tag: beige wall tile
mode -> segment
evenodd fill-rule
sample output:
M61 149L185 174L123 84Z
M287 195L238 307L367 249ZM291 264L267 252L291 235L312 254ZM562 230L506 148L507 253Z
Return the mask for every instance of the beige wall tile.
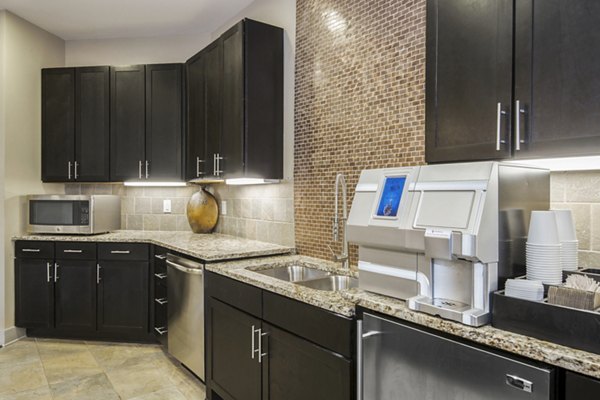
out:
M148 214L152 213L152 198L144 197L136 197L134 201L134 210L135 214Z
M155 231L160 230L160 216L156 215L148 214L144 214L143 217L143 230L150 231Z
M129 230L142 230L144 229L143 222L143 215L140 215L130 214L126 216L126 229Z
M579 243L579 248L582 250L591 250L591 240L591 204L569 203L554 203L551 208L558 209L570 209L574 218L577 236Z

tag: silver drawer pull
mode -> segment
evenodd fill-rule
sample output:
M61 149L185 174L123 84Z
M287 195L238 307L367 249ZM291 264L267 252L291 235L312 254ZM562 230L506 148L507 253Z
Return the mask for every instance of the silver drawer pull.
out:
M166 255L158 254L154 256L156 257L155 258L159 259L160 260L165 260L167 258Z
M165 327L157 327L153 329L158 333L158 334L163 335L167 333L168 331L169 330Z
M66 249L65 248L64 253L81 253L84 251L82 250L76 250L70 249Z
M528 393L532 393L533 384L532 382L519 377L515 375L506 374L506 384L510 386Z
M155 302L161 305L167 304L168 302L169 301L165 298L159 298L155 299Z
M113 250L112 249L111 254L129 254L132 252L128 250Z
M34 249L26 248L21 250L23 251L21 252L37 253L38 253L42 250L38 249Z
M157 278L163 280L161 279L165 279L167 278L167 274L163 273L156 273L153 275Z

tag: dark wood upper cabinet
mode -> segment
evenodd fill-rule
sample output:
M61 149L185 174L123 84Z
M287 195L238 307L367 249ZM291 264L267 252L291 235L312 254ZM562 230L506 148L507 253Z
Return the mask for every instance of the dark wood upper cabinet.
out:
M146 66L146 159L149 163L149 179L163 181L181 180L183 167L183 88L183 64L159 64Z
M443 162L511 158L531 158L577 156L597 154L600 141L600 76L597 72L600 65L600 32L596 29L600 16L600 3L593 0L558 1L506 0L493 1L473 0L427 0L427 21L426 158L428 162Z
M109 182L109 67L82 67L80 68L55 68L42 70L42 180L46 182Z
M547 1L520 0L516 2L515 79L515 105L519 102L519 122L520 150L515 151L515 158L528 158L599 154L600 142L600 60L600 32L597 28L600 20L600 2L593 0Z
M145 175L145 156L144 152L145 140L145 65L137 65L136 66L110 67L111 81L110 102L111 106L110 157L110 173L111 181L123 181L135 179L142 179Z
M53 68L42 70L42 180L46 182L64 182L72 180L74 176L75 146L75 68Z
M283 29L251 20L245 19L233 27L187 62L188 129L187 134L188 156L186 172L186 179L207 178L239 178L243 177L273 179L283 179Z
M74 179L83 182L106 182L110 180L109 148L110 126L110 81L109 66L89 67L76 68L75 137L75 152Z
M513 0L488 1L476 0L427 0L426 128L426 157L428 162L480 160L505 158L510 156L512 74Z

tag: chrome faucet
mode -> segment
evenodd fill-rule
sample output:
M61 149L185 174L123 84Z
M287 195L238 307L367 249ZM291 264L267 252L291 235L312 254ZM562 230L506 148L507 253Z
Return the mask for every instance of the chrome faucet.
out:
M342 262L342 268L349 269L349 260L348 243L346 233L346 225L348 216L347 207L347 186L344 174L340 173L336 175L335 186L335 207L333 221L333 236L334 242L339 242L339 211L338 207L339 199L339 186L342 185L342 202L343 204L341 221L343 226L342 253L340 254L333 254L334 261L338 262Z

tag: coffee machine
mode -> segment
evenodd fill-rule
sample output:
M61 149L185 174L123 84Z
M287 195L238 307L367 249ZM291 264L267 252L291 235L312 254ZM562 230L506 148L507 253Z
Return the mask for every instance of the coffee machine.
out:
M531 210L549 210L550 185L549 170L501 162L475 162L368 170L362 171L356 190L346 228L349 242L359 244L359 287L365 290L406 300L409 308L473 326L480 326L490 322L490 293L503 287L506 279L525 274L525 244Z

